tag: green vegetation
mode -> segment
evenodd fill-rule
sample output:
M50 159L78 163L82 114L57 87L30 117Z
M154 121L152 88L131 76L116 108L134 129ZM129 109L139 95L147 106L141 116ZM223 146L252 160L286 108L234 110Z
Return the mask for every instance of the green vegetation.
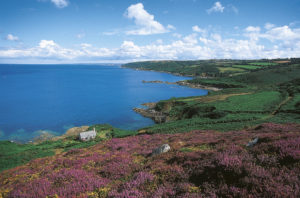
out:
M222 73L231 72L235 72L233 73L238 72L245 72L245 70L243 69L231 67L218 67L219 71Z
M253 62L248 64L250 64L250 65L265 66L274 66L279 64L272 62Z
M6 141L0 141L0 151L1 149L0 158L0 172L4 170L18 166L26 163L33 159L40 158L53 155L57 153L65 152L77 148L86 148L94 145L104 140L109 139L113 137L124 137L137 134L137 131L131 131L123 130L115 128L110 125L106 124L101 124L97 125L94 125L89 128L89 130L96 129L97 135L95 139L91 141L83 142L78 140L78 136L69 136L63 139L55 140L51 140L45 141L41 143L35 144L31 143L25 144L19 144L14 142Z
M263 67L263 69L257 69L244 74L233 76L206 78L199 77L188 81L193 84L200 84L214 87L223 88L223 90L216 92L210 92L209 95L200 97L174 98L157 103L156 110L161 111L166 115L168 122L144 128L143 131L150 133L179 133L194 130L201 129L205 130L209 129L223 131L235 130L252 127L258 124L267 122L284 123L300 123L300 65L295 59L293 64L282 64L275 67ZM260 68L247 63L247 67ZM257 64L262 62L254 62Z
M259 69L262 67L250 65L233 65L232 67L236 68L240 68L250 70L254 70Z

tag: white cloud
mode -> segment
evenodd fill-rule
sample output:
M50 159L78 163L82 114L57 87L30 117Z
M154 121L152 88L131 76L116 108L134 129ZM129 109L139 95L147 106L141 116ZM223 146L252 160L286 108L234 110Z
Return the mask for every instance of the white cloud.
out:
M17 49L13 48L9 49L0 49L0 63L6 60L26 60L30 58L39 61L47 60L51 61L80 62L118 61L125 62L141 60L155 60L176 59L180 60L191 59L203 59L222 58L243 59L266 58L276 58L299 57L300 51L300 29L292 28L288 26L274 27L268 30L253 26L250 26L244 29L245 34L238 38L228 38L211 30L206 35L194 33L181 37L178 36L176 40L168 43L160 39L145 45L139 45L133 41L127 40L123 41L119 47L115 48L99 48L87 43L83 43L75 48L64 48L52 40L41 40L37 46L31 48ZM263 40L267 39L272 42L265 47Z
M245 32L244 36L248 37L252 40L258 41L257 40L259 39L260 35L260 29L261 31L260 27L256 26L258 27L252 26L247 26L249 27L245 28Z
M70 3L66 0L51 0L52 3L55 4L56 7L61 8L67 7L69 4Z
M83 48L88 48L92 47L92 45L87 43L82 43L80 46Z
M173 29L175 29L173 25L168 25L167 28L162 25L158 21L154 20L154 16L148 13L144 8L143 4L142 3L138 3L128 7L125 16L130 19L133 19L135 23L138 27L138 29L127 31L126 34L131 35L147 35L164 33L168 32Z
M184 44L190 45L194 45L198 43L197 38L197 34L191 34L183 38L183 41L186 43Z
M168 30L176 30L176 28L172 25L168 24L167 27Z
M192 27L192 30L195 32L201 33L205 33L207 31L205 30L200 28L200 27L196 25Z
M258 27L251 26L249 26L244 30L247 32L259 32L260 31L260 27L256 26Z
M273 27L275 28L270 29L264 34L263 34L260 36L268 39L272 41L280 40L283 41L300 40L300 28L295 29L291 29L289 26L285 25L286 26L277 27Z
M211 8L207 10L208 15L209 14L213 12L221 12L222 13L224 11L225 7L224 8L220 2L215 2L215 4Z
M119 50L121 56L136 58L138 58L142 56L142 51L140 47L134 44L134 42L130 41L124 41L121 46Z
M17 41L20 39L18 37L11 34L9 34L6 36L6 40L13 41Z
M172 36L177 38L181 38L183 36L181 34L177 33L173 33Z
M270 23L266 23L264 27L266 28L264 29L273 29L271 28L275 27L275 25Z
M155 41L157 42L155 43L159 44L163 44L163 40L161 39L159 39Z

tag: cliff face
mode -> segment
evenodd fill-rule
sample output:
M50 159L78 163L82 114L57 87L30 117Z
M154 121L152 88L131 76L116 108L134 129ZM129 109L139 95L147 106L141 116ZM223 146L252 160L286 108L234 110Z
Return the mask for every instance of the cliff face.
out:
M244 131L236 131L224 133L212 131L195 131L173 135L169 134L140 135L123 138L115 138L99 143L92 147L81 149L75 149L50 157L36 159L25 165L2 172L0 176L0 196L5 197L87 197L213 197L246 197L250 196L257 197L300 197L300 178L300 125L292 124L283 125L268 123L255 128ZM151 155L154 149L164 144L170 145L170 151L157 155Z

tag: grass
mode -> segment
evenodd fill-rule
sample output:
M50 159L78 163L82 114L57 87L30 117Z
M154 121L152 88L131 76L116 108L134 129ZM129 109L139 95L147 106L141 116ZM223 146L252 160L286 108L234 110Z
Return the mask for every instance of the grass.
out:
M135 131L124 130L112 127L111 125L105 124L92 125L88 130L96 129L97 135L95 139L91 141L83 142L78 140L77 136L70 136L63 139L58 140L54 141L50 140L35 144L30 143L26 144L18 144L13 142L7 141L0 141L0 172L7 169L13 168L20 165L25 164L30 161L34 159L49 156L55 155L57 153L66 152L72 149L85 148L92 146L104 140L109 139L113 137L121 137L132 136L138 133Z
M275 91L266 91L262 92L259 92L254 94L242 95L232 96L225 100L226 101L216 102L211 105L214 105L217 109L221 110L240 111L271 111L275 106L281 102L281 95L279 92Z
M231 67L235 68L239 68L243 69L252 70L260 69L262 67L250 65L234 65Z
M268 62L253 62L248 64L251 64L249 65L263 66L274 66L278 65L278 63Z
M245 72L245 70L243 69L231 67L218 67L218 68L221 73L232 72Z
M211 95L213 96L207 95L209 96L194 97L176 100L178 101L187 102L191 101L195 101L199 102L208 103L217 101L221 101L225 100L230 97L234 96L245 95L251 94L251 92L247 92L249 93L235 93L227 94Z
M290 101L280 109L285 110L299 110L300 112L300 94L295 94L297 95L294 95L291 101Z

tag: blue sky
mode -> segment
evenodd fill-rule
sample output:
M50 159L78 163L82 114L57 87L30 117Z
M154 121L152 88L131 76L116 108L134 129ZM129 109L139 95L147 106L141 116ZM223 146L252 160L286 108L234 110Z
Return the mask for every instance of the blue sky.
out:
M243 59L300 57L300 0L221 0L217 1L209 0L147 0L141 1L129 0L0 0L0 63L71 63L94 62L126 62L144 60L161 60L172 59L177 60L223 58Z

